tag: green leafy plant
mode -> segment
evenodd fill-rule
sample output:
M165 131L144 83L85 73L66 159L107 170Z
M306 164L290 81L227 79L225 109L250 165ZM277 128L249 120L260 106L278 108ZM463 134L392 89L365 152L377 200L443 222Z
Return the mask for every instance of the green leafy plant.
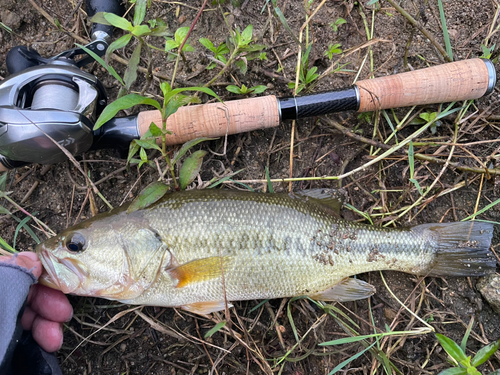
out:
M155 149L159 151L166 161L176 189L185 189L194 179L199 171L206 152L198 151L187 157L180 169L179 183L175 174L175 166L191 147L210 138L201 138L188 142L171 158L166 149L166 137L171 133L166 126L167 119L182 106L191 103L199 103L199 97L180 94L189 91L203 92L220 100L212 90L205 87L194 87L173 89L169 83L163 81L160 85L163 98L162 105L156 100L140 94L125 94L121 89L118 99L108 105L97 120L93 129L97 129L112 118L121 110L125 110L137 105L150 105L160 111L162 124L151 123L147 131L137 140L131 141L127 163L137 163L139 168L146 164L156 167L148 158L147 150ZM99 23L109 24L129 32L111 44L107 53L107 59L114 50L125 47L134 36L139 41L133 53L123 79L116 72L108 63L87 49L85 50L100 63L122 84L125 91L129 90L131 85L136 79L142 45L148 48L158 49L146 43L144 36L169 36L166 26L160 18L148 21L148 25L141 24L145 17L147 0L135 0L135 7L134 20L132 24L124 18L108 13L98 13L92 20ZM184 42L189 32L189 27L183 27L176 30L173 38L167 38L165 45L165 52L182 47L179 56L184 51L194 51L194 47ZM150 71L150 57L147 64ZM133 158L138 153L139 159Z
M168 52L173 49L180 48L189 31L189 27L181 27L176 30L173 38L166 38L165 47L165 51ZM183 58L183 52L192 52L196 50L186 41L183 46L181 51L179 52ZM175 55L169 55L167 59L173 59Z
M230 51L226 44L227 43L222 43L217 47L215 47L213 43L207 38L200 38L199 41L203 46L209 50L214 53L214 58L219 61L223 63L224 65L227 64L227 58L224 56L230 53ZM207 70L213 69L216 65L216 63L212 61L207 67Z
M154 22L148 21L149 25L143 24L146 12L147 0L135 0L133 23L124 18L112 13L100 12L94 15L91 20L93 22L113 26L123 30L127 33L110 44L106 52L104 61L93 53L86 49L86 51L105 67L123 86L118 95L120 97L126 94L130 89L132 84L136 81L138 67L142 50L147 50L148 62L148 71L151 72L151 58L150 49L155 47L147 43L145 38L149 36L164 37L170 34L165 23L159 19L155 19ZM122 80L113 69L109 64L109 59L113 52L117 50L125 47L131 42L132 38L136 39L138 42L132 54Z
M490 47L484 46L486 45L481 44L482 53L483 54L479 57L489 59L491 58L496 45L497 44L495 44Z
M301 60L299 75L299 84L295 94L297 94L303 90L316 80L320 76L316 72L318 67L315 66L308 68L309 60L309 56L311 49L312 45L309 45ZM295 82L288 83L289 88L294 89L295 87Z
M230 54L225 64L220 58L218 60L224 65L223 69L205 85L209 86L214 82L234 64L239 68L242 74L246 74L248 67L248 61L258 58L263 58L261 51L267 46L252 43L253 25L249 25L242 31L238 28L230 33L232 34L228 38L228 42L224 43L229 50ZM213 52L212 47L215 48L213 44L204 40L203 42L200 40L202 44Z
M247 70L247 62L256 58L259 56L261 50L266 47L263 45L251 43L253 35L253 25L248 25L242 32L238 27L229 38L230 42L229 47L231 51L231 55L228 61L229 62L236 59L235 64L240 70L242 74L246 74Z
M342 53L341 44L337 43L338 44L330 44L327 50L324 55L328 57L330 61L332 59L334 55Z
M347 22L346 20L342 18L338 18L335 22L332 22L329 24L331 28L332 28L334 32L337 32L340 25L348 23Z
M97 129L116 115L121 110L127 109L137 105L150 105L160 111L162 122L159 127L156 123L151 123L148 130L143 134L139 140L134 140L131 142L127 161L133 163L138 163L140 168L143 164L152 164L148 159L146 150L153 149L160 151L166 161L172 177L175 189L179 189L179 185L177 181L174 168L176 164L186 153L190 148L199 143L212 138L200 138L190 141L183 145L179 151L170 159L166 149L166 137L171 134L166 125L168 117L173 114L182 106L191 103L199 103L199 97L181 94L182 92L191 91L199 91L220 99L212 90L205 87L193 87L172 89L169 83L163 81L160 85L163 96L163 101L162 105L156 100L137 94L129 94L118 99L107 106L102 113L96 123L94 129ZM188 166L181 168L181 188L185 188L195 177L199 171L204 154L198 153L194 153L188 161ZM140 159L133 158L138 151Z
M466 350L467 336L469 335L465 335L460 346L449 338L441 334L436 334L438 341L449 356L454 367L445 370L440 372L439 375L482 375L477 369L477 367L487 361L497 350L500 345L500 339L489 344L479 350L474 357L467 356L465 350ZM496 370L489 375L500 375L500 370Z
M233 85L228 85L226 88L227 91L237 94L243 95L256 94L264 92L267 88L265 85L260 85L248 88L246 85L242 84L241 88L237 86Z

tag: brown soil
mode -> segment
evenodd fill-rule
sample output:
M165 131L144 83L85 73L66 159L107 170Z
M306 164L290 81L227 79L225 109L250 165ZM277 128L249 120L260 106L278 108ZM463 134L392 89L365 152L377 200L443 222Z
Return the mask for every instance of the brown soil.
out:
M361 343L322 347L317 344L346 336L341 321L354 325L360 334L392 330L414 330L424 325L405 311L385 287L378 272L360 276L377 287L377 293L368 300L334 306L353 320L352 324L338 312L327 315L309 300L271 300L252 311L261 301L239 302L231 312L232 325L204 340L204 334L219 321L226 319L223 313L204 318L170 308L141 307L106 325L112 318L132 307L96 298L70 297L76 316L66 327L64 345L58 355L65 374L328 374L335 366L364 349ZM343 70L327 76L309 88L313 92L349 86L359 73L359 79L382 76L444 63L444 58L422 33L385 0L374 6L361 1L326 1L309 24L308 39L312 46L309 65L317 67L320 74L338 59ZM292 184L292 190L342 186L349 193L349 204L368 214L386 213L386 217L372 216L376 226L395 218L398 226L463 219L498 198L498 177L446 167L430 194L400 219L395 210L412 204L421 196L409 179L408 157L397 154L344 180L297 181ZM198 42L200 37L209 38L216 46L225 41L231 28L253 25L255 42L266 46L267 60L251 60L245 76L236 68L219 78L212 89L226 101L236 97L225 90L226 84L267 85L266 95L292 96L286 82L295 80L298 45L273 11L272 2L227 0L219 7L210 3L195 27L190 40L196 52L185 52L186 62L180 62L176 78L179 86L205 85L221 68L206 70L211 53ZM401 273L385 272L384 277L395 296L435 329L460 343L472 318L474 322L467 349L469 355L500 336L500 319L476 289L476 279L456 278L419 278ZM39 165L20 168L9 174L7 188L13 199L57 232L92 215L89 202L94 202L99 212L107 211L106 205L90 192L82 175L69 161L46 168ZM205 182L242 170L233 180L264 180L266 166L272 179L289 177L291 124L285 123L274 129L231 136L224 156L224 139L207 142L195 148L208 150L199 180ZM0 2L0 20L13 29L12 33L0 28L0 61L5 61L6 54L14 45L28 45L47 58L73 47L76 39L54 26L39 10L44 10L61 24L63 29L87 39L88 22L82 8L73 13L74 2L55 0L28 2L5 0ZM370 147L341 133L321 119L312 118L296 122L293 177L335 176L360 166L370 160ZM384 338L377 358L367 352L345 367L352 374L384 373L379 358L383 352L402 374L434 374L448 367L446 355L432 334ZM499 144L500 130L497 117L499 93L497 89L491 96L475 101L458 125L459 143L468 145L455 148L452 161L471 168L498 167ZM481 45L489 35L488 47L498 42L498 33L488 34L498 26L496 2L451 0L443 2L455 61L482 55ZM98 183L99 192L115 207L137 195L140 190L158 178L158 170L146 166L112 173L126 164L116 151L89 152L77 157L93 181ZM382 143L392 132L387 119L394 125L409 112L407 107L383 116L346 113L331 115L331 119L362 136ZM145 19L163 18L173 33L178 27L191 25L202 1L165 2L153 1ZM437 2L404 1L399 4L445 48ZM292 33L298 36L307 14L302 1L277 0ZM441 120L435 134L425 133L418 141L452 142L457 112ZM415 177L423 189L431 185L443 169L443 165L415 160ZM153 51L152 68L156 75L171 77L174 65L163 52ZM96 64L84 68L100 78L112 99L116 98L118 83ZM0 236L12 244L18 222L7 215L0 220ZM149 83L141 73L132 90L159 96L158 77ZM452 148L415 144L415 151L446 160ZM17 236L16 249L33 250L35 242L23 228ZM329 45L337 43L351 54L335 55L331 61L324 55ZM500 367L498 355L479 368L485 374ZM478 217L485 220L500 221L498 205ZM417 129L411 123L398 132L399 142ZM373 27L373 43L370 48L357 48L367 42L365 22L369 31ZM419 107L411 114L437 111L439 106ZM329 24L342 16L347 22L334 31ZM346 208L343 213L348 220L365 220ZM134 45L115 53L129 60ZM246 183L256 190L266 190L265 182ZM288 183L274 183L274 191L287 191ZM125 66L112 60L118 74L124 74ZM149 42L162 48L162 38L150 38ZM166 169L157 152L149 153ZM0 76L9 76L2 62ZM498 235L494 237L493 250L499 245ZM302 341L297 345L293 327ZM228 188L244 188L232 182ZM20 220L26 216L19 212L14 213ZM449 194L446 189L461 186ZM315 0L311 10L321 3ZM146 56L140 64L146 68ZM14 208L2 200L7 209Z

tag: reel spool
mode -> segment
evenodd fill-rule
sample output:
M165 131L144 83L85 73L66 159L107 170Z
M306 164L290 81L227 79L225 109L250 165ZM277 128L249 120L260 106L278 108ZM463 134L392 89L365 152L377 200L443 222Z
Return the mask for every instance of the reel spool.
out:
M76 86L60 80L44 80L35 85L33 95L32 93L31 110L51 109L55 109L63 111L73 111L77 105L79 96L78 89Z

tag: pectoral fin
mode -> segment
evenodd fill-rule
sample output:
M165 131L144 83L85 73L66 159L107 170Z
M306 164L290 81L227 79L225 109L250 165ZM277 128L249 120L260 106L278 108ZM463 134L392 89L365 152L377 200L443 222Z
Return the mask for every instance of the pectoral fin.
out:
M225 310L226 306L224 301L210 301L208 302L199 302L181 306L182 309L201 315L205 315L209 314L213 312ZM234 306L228 302L228 309Z
M223 271L229 260L229 257L210 257L194 260L192 261L167 270L166 271L173 280L176 281L176 288L182 288L192 283L210 280L216 278L221 277Z
M310 296L314 299L328 301L335 301L342 302L353 301L367 298L374 294L376 290L374 286L361 280L352 278L346 278L331 288Z

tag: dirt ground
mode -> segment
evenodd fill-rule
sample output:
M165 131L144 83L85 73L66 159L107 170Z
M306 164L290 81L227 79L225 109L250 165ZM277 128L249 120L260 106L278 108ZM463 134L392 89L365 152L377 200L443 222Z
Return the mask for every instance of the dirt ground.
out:
M318 346L323 342L349 336L347 324L361 335L390 330L415 331L427 324L459 343L473 319L466 355L474 355L482 346L500 337L500 318L476 289L477 278L421 278L396 272L383 272L389 291L378 272L359 276L377 287L377 293L368 300L339 304L327 311L306 299L237 302L231 312L232 323L206 339L205 333L226 317L222 313L203 318L178 309L128 306L96 298L70 297L75 311L74 319L65 326L65 341L58 355L64 374L328 374L340 363L362 351L372 340L336 346ZM303 42L312 44L308 67L316 67L319 74L342 67L309 86L310 93L346 87L359 80L443 64L446 58L422 32L423 28L443 50L445 45L437 0L404 0L398 3L416 21L418 28L392 3L345 0L311 1L276 0L289 31L275 11L270 0L225 0L220 6L209 0L189 39L196 52L186 52L177 70L177 87L205 85L222 69L220 65L207 71L213 55L198 42L201 37L210 39L216 46L225 41L231 30L253 24L253 43L264 45L265 59L249 60L246 75L233 66L210 87L226 101L243 97L227 92L226 85L268 86L263 95L290 96L294 93L286 84L295 80L299 45L296 41L307 18L313 17L303 31ZM415 160L414 177L424 191L431 186L424 198L410 180L408 155L398 152L342 180L299 180L292 183L292 190L325 187L343 187L348 193L348 203L359 211L368 213L376 226L395 220L396 227L432 222L460 221L499 198L499 89L489 96L475 101L460 118L458 111L440 120L438 126L414 140L415 152L435 158L430 161ZM419 115L440 110L438 104L414 109L407 108L361 116L355 113L341 113L322 118L302 119L295 124L292 174L294 178L334 176L349 172L373 159L377 147L363 142L359 137L394 146L391 127L403 124L396 137L400 142L419 128ZM46 167L37 165L20 168L8 174L7 187L12 199L56 232L92 216L91 203L102 213L108 208L88 187L82 175L69 161ZM7 53L14 45L28 45L47 58L75 46L75 35L88 40L89 23L81 1L61 0L1 0L0 20L13 31L0 28L0 77L9 76L4 62ZM267 166L271 180L290 176L291 122L285 122L277 128L230 136L224 154L224 139L202 143L194 148L208 151L199 176L191 187L208 186L208 182L243 170L231 178L264 192ZM413 374L435 374L450 366L433 333L388 337L344 367L341 373L360 374L384 373L382 358L392 362L392 373ZM443 3L454 61L483 55L482 45L498 45L499 7L497 0L448 0ZM145 186L158 179L158 170L147 166L126 168L120 154L112 150L86 152L77 158L104 197L115 207L134 198ZM145 20L163 19L172 33L179 27L191 27L203 1L152 1ZM163 51L152 50L152 70L156 76L149 83L142 72L131 90L159 96L159 81L172 75L175 63ZM84 68L101 79L111 100L116 98L119 84L96 63ZM0 219L0 236L12 244L19 222L4 214ZM34 250L35 240L23 229L19 230L15 245L18 250ZM500 221L499 204L477 217L484 220ZM484 375L500 367L500 355L479 367ZM347 219L369 222L354 210L345 208L342 215ZM121 59L130 60L134 43L115 52ZM324 53L338 42L343 52L329 57ZM164 38L150 37L147 42L163 50ZM113 58L110 63L121 75L127 67ZM1 202L21 220L27 217L5 201ZM157 160L163 171L166 167L156 151L150 151L149 158ZM288 183L274 182L274 191L288 191ZM401 306L395 295L424 321L419 321ZM244 189L243 185L226 180L226 188ZM330 24L341 18L347 21L335 30ZM493 250L499 249L498 234L494 235ZM143 55L139 66L147 67L147 55ZM458 147L450 147L456 132ZM496 174L484 173L485 168L493 168ZM452 165L443 164L451 154ZM342 133L339 125L352 132ZM117 29L115 37L124 35Z

